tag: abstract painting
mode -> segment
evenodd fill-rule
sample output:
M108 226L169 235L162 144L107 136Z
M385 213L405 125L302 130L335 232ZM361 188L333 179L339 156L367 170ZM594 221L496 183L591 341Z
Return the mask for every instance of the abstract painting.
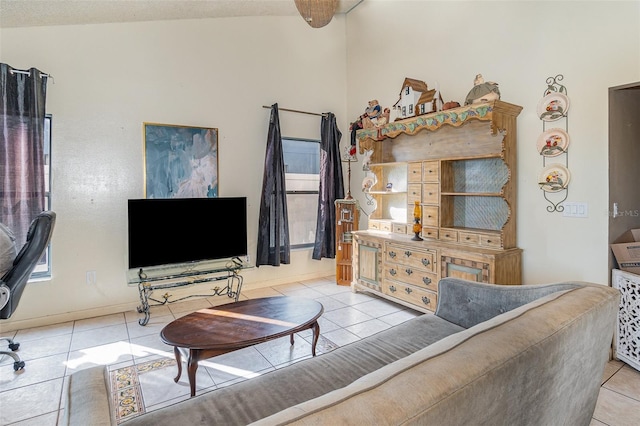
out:
M144 138L145 198L210 198L218 196L218 129L187 126L159 124L153 123L144 123L143 127Z

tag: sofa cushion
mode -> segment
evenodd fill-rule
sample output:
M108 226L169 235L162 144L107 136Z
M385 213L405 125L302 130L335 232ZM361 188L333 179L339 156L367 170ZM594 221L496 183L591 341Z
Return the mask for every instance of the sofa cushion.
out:
M454 278L444 278L439 283L440 290L436 315L465 328L469 328L503 313L510 311L547 295L580 287L582 284L574 282L567 282L554 284L510 286L498 286L491 284L473 282L471 284L467 281ZM446 292L441 288L446 286Z
M244 425L273 414L297 404L320 396L328 392L344 387L361 377L397 360L405 357L437 341L463 329L431 314L425 314L364 339L344 346L322 355L297 362L285 368L266 373L261 376L204 394L174 405L157 410L127 421L128 426L147 424L164 425L186 424L191 425Z

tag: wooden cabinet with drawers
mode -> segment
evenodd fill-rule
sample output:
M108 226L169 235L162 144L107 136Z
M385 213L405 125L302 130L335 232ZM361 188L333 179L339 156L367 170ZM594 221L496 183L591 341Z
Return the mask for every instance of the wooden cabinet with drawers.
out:
M521 249L489 249L478 247L464 247L457 243L451 243L433 239L425 239L421 241L412 241L408 235L370 231L357 231L354 236L356 275L352 284L353 291L365 290L423 312L434 312L437 305L438 281L444 277L454 277L481 282L506 285L521 284Z
M367 248L375 240L382 269L377 276L376 290L381 295L424 311L433 311L437 302L437 281L443 277L452 276L499 284L519 284L521 280L521 250L516 247L516 120L522 107L501 101L495 101L461 107L393 122L379 129L361 129L357 134L361 152L372 150L370 169L377 177L368 195L375 200L376 209L369 217L368 231L356 231L354 241L364 241ZM411 241L415 201L421 206L422 241ZM372 288L371 282L365 285L355 276L352 285L354 289ZM358 255L354 255L355 270L359 269ZM421 262L428 258L429 266Z
M437 291L438 275L436 271L437 261L437 250L392 242L387 242L385 246L383 270L384 270L382 291L389 296L401 299L413 305L419 305L428 310L434 310L437 302Z

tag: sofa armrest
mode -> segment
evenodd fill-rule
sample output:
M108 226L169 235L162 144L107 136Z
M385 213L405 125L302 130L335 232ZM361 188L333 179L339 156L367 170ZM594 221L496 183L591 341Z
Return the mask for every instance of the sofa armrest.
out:
M116 422L114 418L114 413L110 402L111 398L109 386L109 374L107 366L97 366L78 371L72 374L68 377L65 391L65 399L66 397L63 425L72 426L84 426L88 425L97 426L115 426Z
M531 285L501 285L481 283L454 278L444 278L439 281L438 292L438 302L435 315L464 328L468 328L508 311L550 294L570 290L590 284L577 282L568 282L553 284Z

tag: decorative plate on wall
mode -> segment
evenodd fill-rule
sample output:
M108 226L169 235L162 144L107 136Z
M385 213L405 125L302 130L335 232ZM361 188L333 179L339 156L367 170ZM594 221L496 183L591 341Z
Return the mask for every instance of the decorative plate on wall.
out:
M537 107L537 113L540 119L544 121L554 121L566 115L569 109L570 103L569 98L564 94L556 92L552 92L541 99Z
M545 157L553 157L566 152L570 142L569 136L565 130L558 128L550 129L542 133L539 137L537 143L538 152Z
M558 164L552 164L542 170L538 178L538 182L541 189L547 192L557 192L567 187L570 179L570 175L569 171L565 166Z

